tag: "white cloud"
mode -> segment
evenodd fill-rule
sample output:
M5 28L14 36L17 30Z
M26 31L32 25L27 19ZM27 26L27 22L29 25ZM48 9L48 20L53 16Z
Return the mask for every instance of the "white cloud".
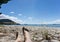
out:
M28 17L29 21L30 20L34 19L32 17Z
M0 17L0 19L9 19L15 21L15 22L23 24L23 23L30 24L60 24L60 19L55 20L51 21L48 21L44 22L43 20L43 23L41 19L41 21L32 17L29 17L24 20L24 21L16 17L3 14L1 14Z
M43 24L60 24L60 19L55 20L46 22L41 23Z
M20 16L22 16L22 14L17 14Z
M7 19L4 14L1 14L0 17L0 19Z
M0 19L9 19L16 22L17 23L23 23L23 21L22 20L17 18L17 17L7 15L3 14L1 16L0 14L1 18Z
M49 23L53 24L51 23L56 24L60 24L60 19L56 19L58 20L55 20Z
M32 24L33 23L32 19L34 18L31 17L26 17L28 18L24 19L24 24Z
M16 13L12 11L12 12L9 13Z
M27 17L25 21L24 19L24 23L29 24L40 24L40 20L36 19L32 17L28 17L28 19Z
M26 20L25 20L25 23L27 23L27 24L60 24L60 19L54 20L53 21L46 21L46 22L45 21L42 22L42 21L36 19L36 20L32 19L32 21L31 20L29 20L30 18ZM37 21L36 20L37 20Z

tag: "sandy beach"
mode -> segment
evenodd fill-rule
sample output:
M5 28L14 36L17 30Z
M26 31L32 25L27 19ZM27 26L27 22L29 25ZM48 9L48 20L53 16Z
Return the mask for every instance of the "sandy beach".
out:
M0 33L5 33L5 34L8 34L4 36L4 35L2 36L2 35L0 35L0 42L15 42L16 39L16 33L15 33L17 31L19 32L19 35L21 36L23 42L24 39L23 39L24 37L23 38L22 27L24 27L27 28L30 31L31 40L32 40L32 42L47 42L45 38L45 35L48 35L51 38L51 41L53 42L53 41L60 42L60 27L46 27L46 26L42 27L41 26L19 26L19 25L4 25L4 26L0 26ZM44 38L44 40L40 40ZM45 40L45 41L44 40Z

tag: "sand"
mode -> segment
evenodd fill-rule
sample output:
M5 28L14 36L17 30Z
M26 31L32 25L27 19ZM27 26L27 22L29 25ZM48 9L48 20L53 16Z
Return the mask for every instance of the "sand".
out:
M49 27L43 26L45 27L37 26L25 26L13 25L3 25L5 26L0 26L0 33L4 33L8 35L4 36L1 36L0 34L0 42L15 42L16 38L16 31L18 31L20 36L21 36L23 42L24 38L23 40L24 36L23 38L22 27L28 28L26 29L30 30L30 33L32 42L49 42L45 39L45 35L48 34L52 41L54 42L57 41L55 42L60 42L60 27ZM40 40L43 39L44 38L44 40ZM47 41L44 41L45 40ZM54 40L55 40L56 41L54 41Z

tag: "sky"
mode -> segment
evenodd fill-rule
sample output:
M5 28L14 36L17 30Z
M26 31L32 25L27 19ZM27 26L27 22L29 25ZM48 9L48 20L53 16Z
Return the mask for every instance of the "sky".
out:
M12 0L6 4L3 4L1 10L0 8L0 12L2 12L3 13L0 18L3 16L4 17L6 17L18 23L25 24L60 24L60 0Z

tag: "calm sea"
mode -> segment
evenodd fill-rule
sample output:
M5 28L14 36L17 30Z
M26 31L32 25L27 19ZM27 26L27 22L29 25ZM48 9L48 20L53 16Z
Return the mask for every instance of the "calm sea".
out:
M53 27L60 27L60 24L21 24L21 26L42 26Z
M60 27L60 24L21 24L16 26L41 26L52 27Z

